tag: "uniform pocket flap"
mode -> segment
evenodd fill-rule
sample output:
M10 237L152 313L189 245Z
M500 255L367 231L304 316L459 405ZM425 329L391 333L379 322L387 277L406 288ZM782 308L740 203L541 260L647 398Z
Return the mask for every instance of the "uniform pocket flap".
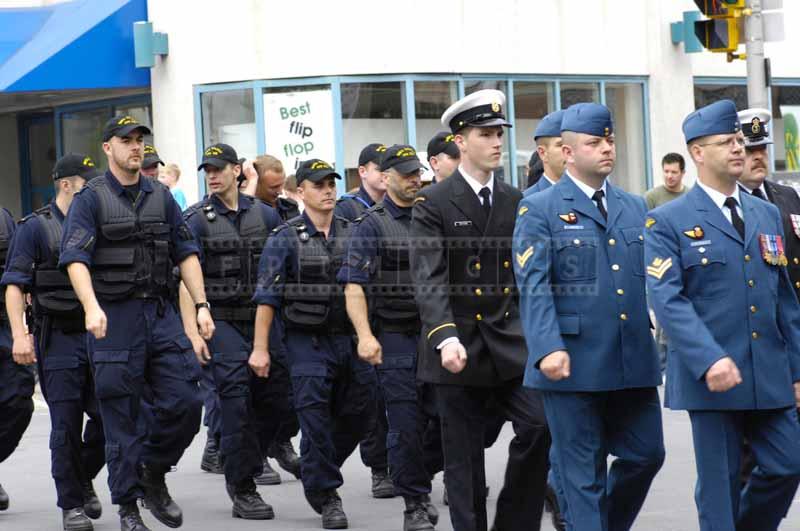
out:
M129 358L129 350L101 350L93 352L93 359L95 363L126 363Z
M697 248L691 248L683 255L682 260L684 268L688 269L697 266L705 266L714 263L725 264L726 261L723 249L710 247L699 247Z
M122 266L133 265L135 260L135 248L116 247L114 248L101 247L95 249L93 260L94 264L108 266Z
M597 247L597 239L594 234L585 236L575 234L577 235L570 235L566 237L558 237L554 239L554 245L556 250L561 250L572 247L572 248L587 247Z
M639 227L633 227L631 228L627 228L621 229L621 232L625 241L629 244L634 243L639 243L643 242L643 229Z
M565 314L563 315L558 315L557 318L561 334L564 335L578 335L580 331L580 316L576 314Z
M388 357L384 355L382 363L377 367L382 370L401 369L410 369L414 367L415 361L415 356L392 356Z
M297 363L291 367L291 376L296 377L306 376L317 377L328 377L328 372L326 366L322 364L306 363Z
M44 370L74 369L78 367L79 363L78 359L74 357L58 356L44 356Z

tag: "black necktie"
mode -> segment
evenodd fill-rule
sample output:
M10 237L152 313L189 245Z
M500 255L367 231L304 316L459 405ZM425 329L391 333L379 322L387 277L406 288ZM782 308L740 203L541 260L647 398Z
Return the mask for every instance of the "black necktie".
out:
M604 191L598 190L593 194L592 199L597 205L598 209L605 220L607 221L607 213L606 209L603 204Z
M731 213L731 221L734 227L743 240L745 236L745 231L744 222L738 213L737 209L738 201L733 197L727 197L724 203L724 205L728 207Z
M491 192L488 187L484 187L479 191L479 195L482 199L483 210L485 214L487 220L489 219L491 210L491 205L490 200Z
M765 200L767 200L766 199L760 188L757 188L752 191L752 195L760 199Z

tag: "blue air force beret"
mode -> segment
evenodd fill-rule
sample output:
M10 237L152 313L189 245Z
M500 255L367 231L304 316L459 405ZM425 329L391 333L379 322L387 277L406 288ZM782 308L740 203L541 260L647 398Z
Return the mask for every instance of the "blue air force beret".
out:
M577 103L565 109L560 128L561 132L569 131L601 137L607 137L613 133L613 122L610 111L606 106L595 103Z
M565 110L559 110L545 115L537 126L534 133L534 139L537 139L541 137L561 137L561 128L562 120Z
M687 144L693 140L701 137L719 134L729 134L739 132L741 128L735 104L732 100L727 99L718 101L694 111L684 119L682 127L685 138Z

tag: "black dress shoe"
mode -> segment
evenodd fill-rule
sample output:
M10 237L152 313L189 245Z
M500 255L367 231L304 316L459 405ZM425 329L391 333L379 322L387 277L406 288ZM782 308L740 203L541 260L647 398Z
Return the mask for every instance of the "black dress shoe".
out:
M102 514L102 506L90 480L83 484L83 500L84 502L83 509L85 513L90 519L95 520L99 519Z
M127 504L121 505L118 512L120 520L121 531L151 531L143 522L136 503Z
M8 495L1 485L0 486L0 511L4 511L8 509L10 501Z
M182 511L171 497L165 482L165 474L166 470L160 468L141 465L140 472L140 479L144 492L144 506L149 509L153 516L163 524L172 528L179 528L182 524Z
M213 437L207 437L207 439L201 461L201 469L209 473L222 474L224 473L224 468L222 462L222 457L216 439Z
M300 460L292 445L291 441L284 441L286 442L275 443L270 447L269 455L277 461L280 467L295 476L296 479L300 479L301 475Z
M346 515L343 510L341 499L336 490L331 490L327 492L322 508L322 525L323 529L348 529L348 521Z
M256 485L276 485L281 484L282 481L279 473L272 468L266 456L263 460L263 468L261 474L254 477Z
M374 498L383 499L394 498L396 494L395 493L394 486L390 477L389 478L388 470L384 469L372 468L372 494Z
M251 479L236 487L229 486L229 493L232 493L232 499L233 503L232 514L233 518L238 518L252 520L273 520L275 516L273 508L263 500L257 491L255 484Z
M424 506L428 515L429 520L434 526L437 525L439 518L439 514L438 510L432 502L431 503L430 495L423 495L421 499Z
M62 510L62 522L64 531L93 531L93 526L91 521L84 512L82 507L77 508Z
M434 526L430 520L427 509L421 498L413 498L407 497L405 500L406 508L404 512L404 518L403 531L434 531Z
M545 495L544 505L545 511L551 514L551 518L552 524L556 531L566 531L566 524L560 509L557 496L553 488L548 483Z

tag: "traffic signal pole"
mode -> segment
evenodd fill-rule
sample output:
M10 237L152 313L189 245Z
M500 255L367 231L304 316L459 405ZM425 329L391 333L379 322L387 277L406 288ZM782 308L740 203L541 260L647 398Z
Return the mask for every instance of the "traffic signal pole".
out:
M750 11L749 16L745 17L745 37L748 105L751 108L768 108L768 92L765 57L764 52L764 25L762 11L762 0L747 0L747 6Z

